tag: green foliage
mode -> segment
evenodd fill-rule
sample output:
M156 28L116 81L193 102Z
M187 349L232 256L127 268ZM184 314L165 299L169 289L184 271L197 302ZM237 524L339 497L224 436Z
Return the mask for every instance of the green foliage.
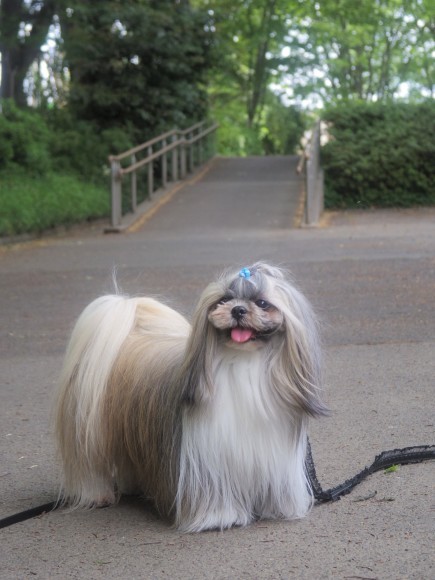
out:
M219 124L217 147L219 154L226 156L266 155L279 154L294 154L297 150L306 124L305 115L297 108L284 105L279 96L269 92L266 97L266 101L256 123L251 126L247 125L244 105L240 100L221 96L221 100L212 95L211 108L213 116Z
M1 70L0 99L12 99L21 106L26 106L26 95L23 89L23 82L31 64L41 55L41 47L44 43L49 27L52 22L55 11L58 6L58 0L46 0L42 2L38 0L1 0L0 5L0 52L2 56L0 64Z
M318 65L327 64L328 70L329 89L325 87L324 78L319 77L316 82L317 86L328 100L346 99L372 99L374 95L379 99L390 96L394 86L392 77L396 77L397 64L402 58L402 51L407 42L404 28L409 28L409 23L404 19L399 0L391 0L389 7L383 1L375 3L371 0L361 0L357 3L346 1L340 4L330 1L317 5L310 35L315 41L316 46L321 46L323 50L316 58Z
M289 28L289 6L287 0L268 0L238 3L228 0L214 1L210 25L215 28L214 41L214 59L209 81L209 91L211 115L220 123L218 138L218 152L225 155L252 155L293 153L296 145L292 136L297 134L294 119L302 116L292 108L285 106L271 87L271 83L277 81L288 68L281 69L282 62L281 51L286 42L286 34ZM293 16L301 11L297 7L292 7Z
M31 110L20 110L10 101L5 101L3 105L3 113L0 117L0 170L12 165L21 166L26 170L37 175L42 174L49 170L51 166L49 146L50 135L46 124L38 112Z
M303 113L298 108L284 105L279 97L273 94L269 94L263 113L263 123L261 129L263 150L267 154L293 154L297 152L306 126L306 119Z
M94 183L105 184L108 170L108 155L123 151L131 147L133 143L128 134L120 128L100 129L92 123L75 119L68 109L41 111L33 109L19 109L10 101L4 101L3 106L3 113L0 117L0 170L18 167L31 174L43 175L52 170L57 172L72 173Z
M3 105L3 113L0 118L0 235L9 235L32 231L38 231L58 225L71 223L106 215L109 211L109 192L107 180L107 154L116 150L114 140L125 146L128 142L124 134L117 135L115 131L106 131L98 135L91 125L75 122L64 112L50 112L47 117L32 109L20 110L11 102L5 101Z
M109 215L109 198L108 189L83 182L73 175L61 175L50 172L36 179L31 175L25 173L21 170L2 172L0 180L0 201L2 210L0 214L0 236L11 235L29 232L39 232L56 226L75 223L94 218L105 216Z
M435 69L433 55L435 44L433 33L434 19L433 0L380 0L376 2L372 0L321 0L307 0L295 2L284 0L252 0L241 2L229 0L216 0L212 3L198 0L196 4L204 4L213 7L214 41L217 58L211 76L213 112L222 108L229 95L241 104L239 124L244 143L246 141L243 123L255 128L264 117L264 108L272 89L286 91L288 100L302 108L321 108L323 103L339 103L345 101L388 101L392 98L406 98L417 101L435 95ZM234 125L227 131L234 134Z
M219 129L217 133L217 150L220 155L227 156L244 156L249 155L262 154L262 149L259 131L255 128L249 128L245 120L243 105L235 99L230 101L223 106L216 105L212 110L213 116L219 124Z
M325 112L323 119L328 122L331 139L322 150L322 159L325 172L325 184L326 188L325 201L327 207L407 207L415 205L435 205L435 144L433 138L435 131L435 102L429 101L421 104L391 103L387 104L373 103L346 104L332 108Z
M392 465L384 470L384 474L386 474L393 473L398 471L399 467L398 465Z
M211 83L219 89L224 89L227 94L232 93L243 105L243 120L250 129L257 124L269 92L268 88L278 71L281 50L285 44L285 38L288 30L289 4L287 0L267 0L243 2L235 2L231 0L219 0L213 3L213 13L212 24L215 29L215 53L216 57ZM292 11L297 12L298 8L293 6Z
M104 3L85 3L80 0L67 0L68 14L64 19L63 31L66 62L71 72L70 104L77 117L94 122L101 130L119 128L127 131L137 143L175 126L184 127L205 116L207 109L207 100L204 88L205 74L208 64L209 40L204 26L208 16L205 11L193 10L188 3L174 0L133 0L129 2L110 0Z
M435 68L432 54L435 47L433 32L434 20L433 0L379 0L375 2L371 0L321 0L307 0L299 3L299 9L303 5L302 13L290 20L286 46L289 54L285 64L292 75L291 89L297 97L315 96L324 102L335 103L345 100L387 101L405 94L407 90L421 100L423 93L426 97L435 95Z
M45 112L45 119L53 137L50 144L50 152L55 161L55 167L57 172L75 173L88 181L102 185L107 184L108 166L108 156L127 150L135 144L126 131L115 127L102 130L94 123L75 119L69 109L53 110Z

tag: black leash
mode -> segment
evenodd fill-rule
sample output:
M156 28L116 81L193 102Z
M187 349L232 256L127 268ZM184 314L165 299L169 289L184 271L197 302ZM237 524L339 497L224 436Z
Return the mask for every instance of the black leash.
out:
M7 527L44 514L53 511L58 508L61 504L57 501L53 501L33 508L28 509L5 518L0 520L0 529Z
M342 496L351 492L354 488L371 474L383 469L387 469L396 465L412 464L435 459L435 445L427 445L410 447L385 451L376 456L374 462L354 476L343 483L327 490L323 490L317 478L316 472L312 455L311 446L308 439L307 446L306 467L307 473L313 492L314 497L317 503L324 503L339 500ZM55 510L61 505L62 501L53 501L15 514L0 520L0 529L19 523Z
M435 445L427 445L410 447L385 451L376 456L373 463L343 483L327 490L323 490L317 478L316 472L312 455L311 446L308 439L306 462L307 474L310 482L314 497L317 503L324 503L338 500L344 495L348 494L359 484L370 475L381 470L390 468L396 465L402 465L422 462L435 459Z

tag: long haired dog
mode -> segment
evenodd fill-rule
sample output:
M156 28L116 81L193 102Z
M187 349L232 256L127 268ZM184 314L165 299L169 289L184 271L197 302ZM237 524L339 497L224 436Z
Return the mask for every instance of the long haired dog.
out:
M56 433L64 469L63 498L71 506L87 508L112 504L123 494L139 493L152 499L161 514L174 520L177 528L184 531L196 531L246 525L258 518L301 518L312 506L312 495L304 468L308 419L326 413L320 394L319 351L316 322L307 300L293 287L283 270L261 263L257 263L238 272L227 273L206 288L200 299L191 326L180 314L151 298L130 298L119 295L102 296L84 310L75 327L66 355L56 411Z

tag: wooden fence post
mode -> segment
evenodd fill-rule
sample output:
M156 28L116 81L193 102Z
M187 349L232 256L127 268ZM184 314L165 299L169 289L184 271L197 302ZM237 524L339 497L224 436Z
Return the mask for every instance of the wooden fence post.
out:
M136 171L133 171L131 175L131 199L132 213L136 212L137 208L137 175ZM131 163L133 166L136 162L136 156L133 154L131 157Z
M112 201L111 222L113 227L117 227L121 224L122 214L122 183L121 166L118 160L110 159L111 167L111 189Z
M181 174L181 178L184 179L186 175L186 141L184 136L183 134L181 141L181 152L180 150L181 155L180 166Z
M198 150L198 157L197 162L198 160L198 165L201 165L203 160L203 139L199 139L197 148ZM198 131L201 132L201 129Z
M178 177L178 147L174 147L172 150L172 154L171 161L172 161L171 176L172 181L177 181ZM175 133L172 137L172 143L175 143L178 139L178 135L176 134Z
M149 161L147 169L148 185L148 196L150 199L153 193L154 184L153 173L153 161ZM152 146L149 146L147 150L147 156L151 156L153 152L153 150Z
M190 142L189 147L189 169L190 173L193 173L194 169L194 144ZM189 140L193 138L194 132L190 132L192 133L188 133L188 138Z
M162 157L162 187L166 189L167 183L167 153L164 153ZM162 142L162 149L166 148L167 142L165 138Z
M308 225L314 225L318 223L324 210L323 171L320 162L320 121L317 121L313 128L306 163L305 177L306 181L306 194L305 223Z

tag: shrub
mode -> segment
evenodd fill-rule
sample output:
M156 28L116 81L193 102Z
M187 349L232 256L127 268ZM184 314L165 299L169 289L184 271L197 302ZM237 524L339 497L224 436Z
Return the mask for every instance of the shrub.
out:
M125 131L116 128L100 131L90 122L75 119L67 109L57 109L47 112L47 122L53 135L50 147L50 151L54 161L57 172L74 173L81 176L83 180L101 185L107 185L108 156L131 148L133 144L129 136Z
M108 189L83 182L73 175L61 175L52 173L36 178L21 171L3 172L0 182L0 197L2 209L0 216L0 236L11 235L29 232L39 232L60 225L65 225L109 215L109 194Z
M326 111L322 118L330 124L331 140L322 148L322 160L325 172L325 203L327 207L407 207L417 205L435 205L435 143L433 138L435 126L435 103L431 101L419 104L391 103L387 104L375 103L342 104Z
M50 148L51 135L46 123L38 113L33 110L20 110L10 101L4 101L3 110L0 116L0 169L13 165L18 165L25 170L38 175L44 174L51 169Z
M0 118L0 235L11 235L28 232L37 232L63 224L69 224L109 215L109 204L108 155L131 147L131 141L126 133L118 129L97 132L91 123L74 120L66 110L40 111L17 108L12 102L4 101Z

